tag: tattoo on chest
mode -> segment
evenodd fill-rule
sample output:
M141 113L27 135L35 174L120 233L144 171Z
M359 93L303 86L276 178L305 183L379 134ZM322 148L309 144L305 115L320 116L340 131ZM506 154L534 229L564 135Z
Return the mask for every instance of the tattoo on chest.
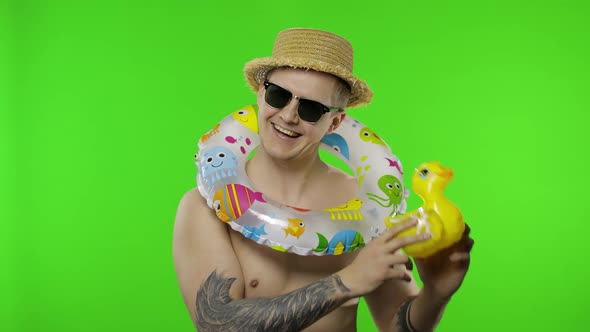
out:
M229 295L230 288L236 279L227 277L214 271L203 283L197 293L196 308L196 325L199 332L216 331L299 331L313 323L346 301L348 297L341 295L350 291L343 283L338 275L332 275L307 286L277 297L244 299L235 301Z

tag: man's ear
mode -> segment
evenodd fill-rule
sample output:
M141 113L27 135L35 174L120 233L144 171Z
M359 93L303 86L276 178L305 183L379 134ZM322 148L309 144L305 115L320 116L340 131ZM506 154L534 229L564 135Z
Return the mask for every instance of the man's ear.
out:
M337 111L335 116L332 119L332 123L328 132L329 133L331 133L337 129L345 118L346 116L346 114L344 110L340 110L338 111Z
M264 84L265 83L261 82L258 87L258 93L257 91L258 98L259 98L263 97L265 92Z
M264 101L265 88L263 83L260 83L258 87L258 90L256 95L257 97L257 104L260 108L260 105L262 105Z

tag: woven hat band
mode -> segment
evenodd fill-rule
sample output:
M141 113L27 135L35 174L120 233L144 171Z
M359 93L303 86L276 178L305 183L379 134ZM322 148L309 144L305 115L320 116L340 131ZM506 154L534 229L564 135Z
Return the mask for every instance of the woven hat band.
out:
M353 52L352 45L346 40L336 35L315 30L299 29L291 29L280 32L276 39L273 51L273 57L278 58L301 58L318 61L333 66L343 68L350 72L353 70Z

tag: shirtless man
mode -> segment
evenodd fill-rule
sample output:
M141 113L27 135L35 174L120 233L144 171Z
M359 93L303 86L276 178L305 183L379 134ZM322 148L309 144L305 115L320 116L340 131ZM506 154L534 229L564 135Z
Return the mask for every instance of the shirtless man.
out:
M248 239L219 220L196 188L186 193L179 204L174 231L173 255L178 279L183 298L198 331L356 331L356 317L358 298L364 296L379 331L431 331L436 327L446 305L461 284L468 268L472 241L467 232L459 243L429 259L415 261L424 287L419 289L412 277L410 260L399 250L405 245L425 240L429 236L395 237L397 233L414 225L411 220L388 230L357 251L336 256L302 256L277 251ZM329 66L317 67L313 62L324 61L315 52L322 48L308 45L296 51L309 59L298 64L284 58L287 52L281 43L303 34L306 44L320 43L329 53L350 44L339 37L318 30L290 29L279 34L273 51L274 65L267 65L263 75L256 78L259 113L259 134L261 143L256 153L246 166L248 176L255 189L271 199L292 206L311 209L320 209L341 205L356 194L357 183L354 178L322 162L318 154L320 141L324 135L336 129L346 115L343 108L369 101L372 94L362 81ZM294 95L283 108L272 107L266 100L267 81L290 92ZM323 112L315 122L310 122L308 116L299 112L300 97L340 110ZM335 40L336 46L325 41L327 35ZM352 72L352 54L350 54L350 72ZM253 71L246 65L246 75ZM330 61L342 61L333 56ZM311 70L288 68L292 66Z

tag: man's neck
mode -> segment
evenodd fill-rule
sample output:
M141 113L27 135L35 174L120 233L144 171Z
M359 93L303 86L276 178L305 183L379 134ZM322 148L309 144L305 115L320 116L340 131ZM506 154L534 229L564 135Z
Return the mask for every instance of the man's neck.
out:
M290 206L299 207L306 207L316 184L314 182L324 175L329 171L329 167L319 159L319 155L312 155L289 160L278 160L266 154L263 150L259 150L246 165L246 170L251 183L255 186L255 190L263 192L265 196L271 199Z

